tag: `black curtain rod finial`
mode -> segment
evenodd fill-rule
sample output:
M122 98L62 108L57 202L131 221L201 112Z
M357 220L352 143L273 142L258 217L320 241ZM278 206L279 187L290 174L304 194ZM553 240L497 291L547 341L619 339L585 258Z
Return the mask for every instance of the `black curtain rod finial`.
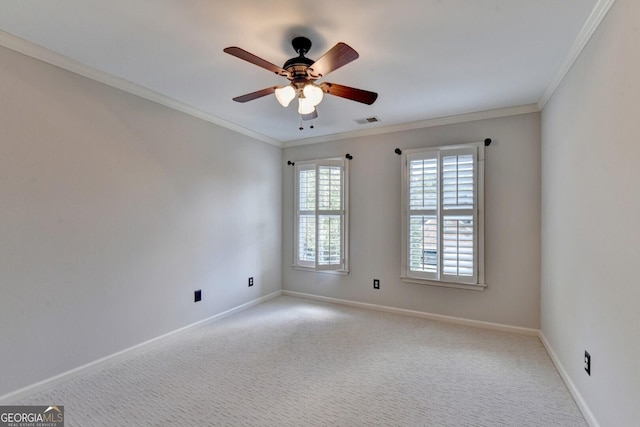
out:
M484 145L487 146L488 146L492 143L492 139L490 138L486 138L484 141Z
M350 160L353 159L353 156L348 153L345 155L345 159L346 158Z
M400 155L402 154L402 150L399 148L397 148L393 151L397 154Z
M295 163L289 160L288 162L287 160L287 165L291 165L291 166L295 165Z

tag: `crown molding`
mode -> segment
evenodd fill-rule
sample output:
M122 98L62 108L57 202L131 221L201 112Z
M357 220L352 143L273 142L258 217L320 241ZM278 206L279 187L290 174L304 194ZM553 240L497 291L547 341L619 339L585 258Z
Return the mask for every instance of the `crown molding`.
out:
M127 80L88 66L56 52L3 31L0 31L0 45L9 49L57 67L143 98L167 107L220 126L280 148L318 143L343 139L381 134L472 121L535 112L540 112L536 104L477 112L467 114L428 119L426 120L373 128L369 129L285 142L274 139L224 120L172 98Z
M600 24L615 1L616 0L598 0L591 13L570 49L565 59L550 84L537 102L538 108L542 110L558 88L573 65Z
M284 148L306 145L358 137L363 137L410 130L453 124L518 115L532 113L541 112L536 104L526 104L526 105L482 111L458 115L447 116L400 124L355 131L304 139L290 141L282 143Z
M257 140L282 148L340 140L451 124L523 114L541 111L557 89L613 4L616 0L598 0L595 6L552 81L536 104L532 104L429 119L401 124L364 129L355 131L290 141L280 141L225 120L145 87L88 66L55 52L6 32L0 30L0 45L12 50L68 71L138 96L167 107L245 135Z
M49 64L65 70L146 99L167 107L206 121L229 129L252 138L281 148L283 144L279 141L222 119L167 96L127 80L93 68L41 46L0 30L0 45L9 49Z

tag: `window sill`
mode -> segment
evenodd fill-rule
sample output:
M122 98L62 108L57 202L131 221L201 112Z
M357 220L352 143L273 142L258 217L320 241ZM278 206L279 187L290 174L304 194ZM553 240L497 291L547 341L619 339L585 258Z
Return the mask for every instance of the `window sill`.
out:
M317 270L313 268L309 267L305 267L294 265L291 267L295 270L311 272L319 273L336 275L340 275L345 276L349 274L349 270Z
M401 276L401 280L406 283L419 284L433 286L450 288L471 290L476 291L484 291L487 286L486 284L470 284L447 282L435 281L426 279L414 278L413 277Z

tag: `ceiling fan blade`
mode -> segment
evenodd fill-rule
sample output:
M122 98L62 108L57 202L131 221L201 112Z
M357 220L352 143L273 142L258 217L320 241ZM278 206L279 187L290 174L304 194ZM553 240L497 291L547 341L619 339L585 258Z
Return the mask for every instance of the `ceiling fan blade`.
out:
M306 121L316 119L318 116L317 110L315 108L314 111L312 113L306 114L302 114L301 116L303 121Z
M240 96L233 98L234 101L243 103L268 95L273 94L278 87L279 86L273 86L275 87L270 87L257 91Z
M228 47L223 50L224 52L236 57L268 70L282 76L289 76L289 72L280 67L244 50L238 47Z
M315 78L319 78L353 61L359 57L359 54L351 47L344 43L341 42L337 44L311 65L308 69L309 75Z
M324 82L319 85L325 93L359 102L369 105L373 104L378 97L377 93L355 88L333 83Z

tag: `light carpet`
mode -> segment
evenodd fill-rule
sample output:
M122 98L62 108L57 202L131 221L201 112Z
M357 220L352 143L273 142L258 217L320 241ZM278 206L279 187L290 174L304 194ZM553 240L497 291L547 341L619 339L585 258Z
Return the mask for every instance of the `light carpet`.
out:
M228 317L195 327L175 335L143 353L86 374L24 400L18 404L65 405L66 426L472 426L583 426L587 425L538 338L488 330L282 296Z

